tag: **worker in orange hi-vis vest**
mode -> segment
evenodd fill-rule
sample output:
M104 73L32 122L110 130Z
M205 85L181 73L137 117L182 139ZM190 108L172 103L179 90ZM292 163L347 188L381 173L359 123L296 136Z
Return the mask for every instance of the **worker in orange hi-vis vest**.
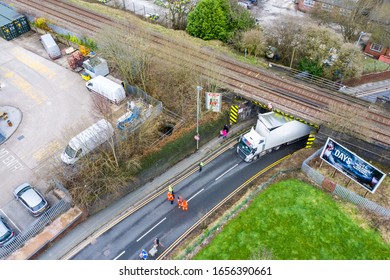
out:
M182 205L183 200L181 196L179 196L177 200L178 208L180 209Z
M183 200L182 203L182 209L185 211L189 210L188 209L188 202L185 200Z
M168 192L167 197L168 197L168 201L172 202L170 203L173 204L174 200L174 195L170 192Z

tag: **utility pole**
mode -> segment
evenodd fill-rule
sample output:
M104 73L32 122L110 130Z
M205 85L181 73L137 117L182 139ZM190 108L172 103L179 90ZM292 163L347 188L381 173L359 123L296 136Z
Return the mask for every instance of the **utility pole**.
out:
M198 86L196 87L197 91L197 108L196 125L196 135L195 137L197 145L197 151L199 148L199 142L200 138L199 133L199 96L200 92L203 88L200 86Z

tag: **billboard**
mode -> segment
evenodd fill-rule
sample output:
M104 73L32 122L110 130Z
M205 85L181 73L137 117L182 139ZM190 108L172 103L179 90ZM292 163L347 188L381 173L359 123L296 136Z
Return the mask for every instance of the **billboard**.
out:
M206 92L206 109L215 112L221 112L222 98L222 94L220 93L216 93Z
M328 138L322 151L320 156L322 160L329 164L353 180L372 193L376 192L375 191L386 176L384 173L367 162L332 139Z

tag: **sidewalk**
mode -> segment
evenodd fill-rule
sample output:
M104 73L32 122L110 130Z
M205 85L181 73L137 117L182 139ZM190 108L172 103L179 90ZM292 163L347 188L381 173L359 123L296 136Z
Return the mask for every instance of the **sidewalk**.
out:
M124 197L110 206L96 214L90 217L75 228L54 244L48 249L37 257L38 260L53 260L66 259L71 257L70 251L81 243L89 238L96 232L101 229L112 220L133 207L141 201L152 195L155 191L159 189L171 179L188 169L195 166L204 158L212 152L236 137L240 133L256 123L253 119L249 119L234 125L230 128L229 137L225 140L217 137L201 147L198 151L175 165L155 179L142 187Z

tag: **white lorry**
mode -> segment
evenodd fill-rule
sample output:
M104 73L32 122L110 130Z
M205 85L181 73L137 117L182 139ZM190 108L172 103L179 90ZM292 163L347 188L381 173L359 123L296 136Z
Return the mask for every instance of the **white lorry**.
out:
M119 84L111 80L106 77L99 75L94 78L86 82L86 85L87 89L101 95L106 98L111 102L117 104L121 103L126 97L126 94L124 88Z
M237 148L237 152L244 161L249 162L256 160L260 157L274 150L278 150L283 145L292 143L300 140L308 136L314 128L301 122L287 118L275 112L269 112L262 114L258 114L258 120L255 128L251 128L250 132L246 133L245 135L241 136Z
M61 155L61 158L63 162L70 165L73 164L83 156L90 152L108 140L112 137L114 133L114 129L110 123L103 118L96 123L86 129L71 139L69 143Z

